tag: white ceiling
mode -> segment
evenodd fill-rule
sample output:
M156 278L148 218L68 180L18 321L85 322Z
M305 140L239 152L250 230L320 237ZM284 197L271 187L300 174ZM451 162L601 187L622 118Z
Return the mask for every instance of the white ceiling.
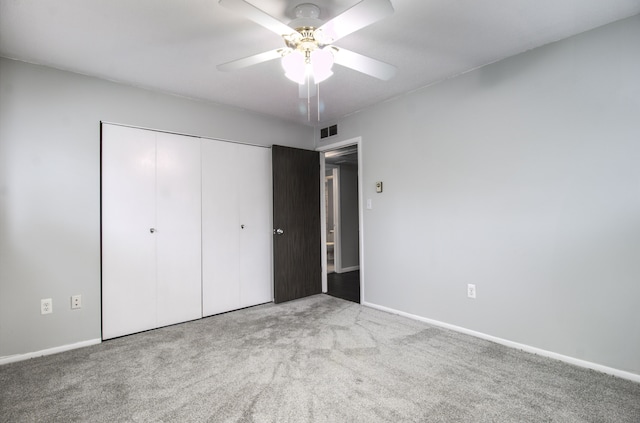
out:
M317 125L316 105L312 104L311 122L307 121L306 100L299 99L297 85L285 78L278 60L230 73L218 71L215 65L283 46L282 38L266 29L224 8L214 0L0 0L0 55L147 88L239 107L310 125ZM399 71L392 80L385 82L336 65L333 77L320 85L321 123L331 121L384 100L530 49L624 18L640 13L640 0L391 0L396 12L392 16L341 39L335 45L396 65ZM248 0L253 4L287 24L292 18L292 10L298 3L313 2L321 8L321 20L327 20L355 4L359 0Z

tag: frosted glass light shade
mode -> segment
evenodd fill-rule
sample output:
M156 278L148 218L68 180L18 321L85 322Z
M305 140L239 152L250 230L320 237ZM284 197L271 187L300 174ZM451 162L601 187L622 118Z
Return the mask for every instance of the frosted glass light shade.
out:
M285 76L291 80L301 85L305 83L306 76L306 72L305 57L301 52L297 51L293 51L293 52L283 57L281 63L285 71Z
M330 77L333 73L331 69L335 60L329 48L324 49L320 49L314 50L311 54L311 61L312 71L315 83L317 84L325 80Z
M330 49L318 49L311 52L310 57L310 63L306 65L304 54L299 51L295 51L283 57L281 63L285 72L285 76L291 80L301 85L304 85L308 76L313 78L313 82L317 84L329 78L333 73L331 69L333 65L334 61L333 55Z

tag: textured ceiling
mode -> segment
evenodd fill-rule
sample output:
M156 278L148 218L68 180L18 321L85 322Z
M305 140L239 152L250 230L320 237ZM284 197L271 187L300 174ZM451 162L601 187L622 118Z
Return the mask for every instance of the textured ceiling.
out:
M283 46L282 38L266 29L220 6L216 0L0 0L0 55L142 87L234 106L310 125L318 125L315 97L311 106L311 121L307 120L307 101L299 98L297 85L286 79L277 60L233 72L219 72L215 65ZM396 12L392 16L341 39L336 45L396 65L399 71L391 81L381 81L346 68L334 66L334 76L320 85L320 123L329 122L379 102L512 55L624 18L640 13L640 0L391 0ZM249 0L256 6L286 23L293 19L292 11L295 6L308 0ZM321 9L321 20L327 20L356 4L359 0L314 0Z

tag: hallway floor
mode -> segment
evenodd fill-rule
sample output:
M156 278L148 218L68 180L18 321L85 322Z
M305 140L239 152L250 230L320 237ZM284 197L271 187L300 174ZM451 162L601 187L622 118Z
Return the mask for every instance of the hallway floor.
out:
M360 274L359 270L343 273L336 273L334 272L327 274L327 285L328 289L327 294L335 297L354 302L360 303Z

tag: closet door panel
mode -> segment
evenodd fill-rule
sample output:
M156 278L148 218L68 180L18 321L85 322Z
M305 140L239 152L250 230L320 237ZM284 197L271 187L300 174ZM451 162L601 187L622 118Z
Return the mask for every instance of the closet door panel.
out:
M157 132L157 182L156 186L157 210L156 238L157 242L157 326L163 326L195 319L202 317L201 298L201 201L200 140L191 137Z
M241 307L244 307L273 301L271 262L272 264L271 248L273 232L271 213L271 157L270 150L265 148L239 145L239 171L237 175L239 188L239 199L240 221L244 228L240 230L239 269L240 273Z
M155 236L149 229L155 226L155 158L155 133L114 125L102 125L102 143L102 296L103 339L107 339L154 328L156 323L156 275Z
M238 190L236 177L237 171L237 145L232 143L202 140L202 289L203 315L208 316L240 308L239 265L239 235L240 225L238 213Z

